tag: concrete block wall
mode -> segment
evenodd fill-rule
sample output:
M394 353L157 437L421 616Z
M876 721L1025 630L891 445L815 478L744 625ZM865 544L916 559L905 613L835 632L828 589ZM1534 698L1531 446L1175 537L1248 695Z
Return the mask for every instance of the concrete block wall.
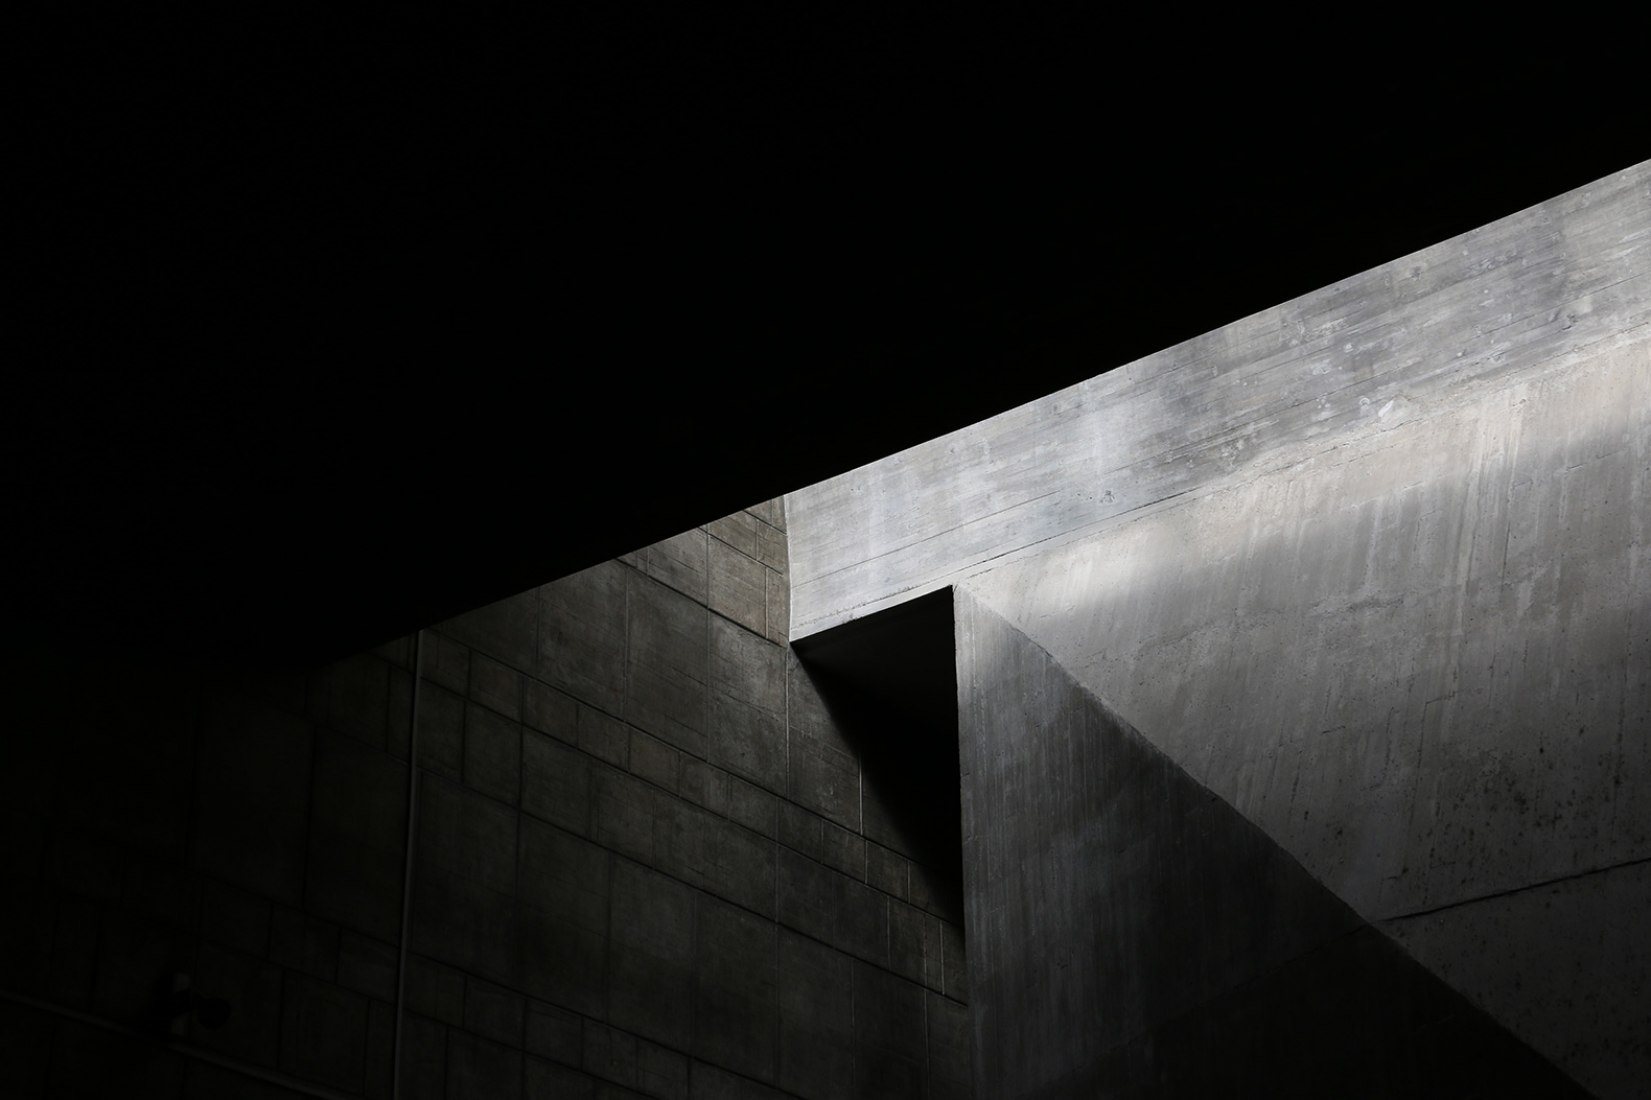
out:
M418 696L417 815L401 1073L404 1097L950 1097L970 1094L963 935L861 777L859 764L787 645L788 568L784 511L773 501L424 631ZM1 905L0 1006L8 1048L6 1096L103 1095L114 1081L123 1096L388 1096L396 1013L414 646L407 637L311 673L210 673L118 653L87 660L19 647L7 666L6 895ZM160 1042L144 1030L151 986L176 969L233 1007L228 1024Z

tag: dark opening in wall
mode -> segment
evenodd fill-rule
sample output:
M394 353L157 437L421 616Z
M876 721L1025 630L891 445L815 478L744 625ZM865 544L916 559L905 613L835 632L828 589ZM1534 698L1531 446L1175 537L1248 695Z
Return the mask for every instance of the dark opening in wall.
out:
M961 805L957 728L957 701L952 591L949 587L800 640L793 646L840 729L860 757L864 779L862 797L867 836L905 853L923 869L939 913L961 927L963 918Z

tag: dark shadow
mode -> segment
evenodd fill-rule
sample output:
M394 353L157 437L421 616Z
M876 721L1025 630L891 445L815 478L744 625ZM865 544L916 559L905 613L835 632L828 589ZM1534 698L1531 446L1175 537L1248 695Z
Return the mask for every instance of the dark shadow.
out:
M936 910L961 927L963 911L961 807L957 726L957 702L952 589L946 588L795 642L793 647L837 725L861 761L866 789L867 836L902 851L929 871Z

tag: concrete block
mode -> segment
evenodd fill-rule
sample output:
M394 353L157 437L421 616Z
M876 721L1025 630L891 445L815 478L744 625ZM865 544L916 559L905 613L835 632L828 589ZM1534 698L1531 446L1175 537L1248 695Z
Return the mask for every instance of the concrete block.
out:
M526 730L523 735L522 807L526 812L581 835L590 835L592 828L591 764L587 756L541 734Z
M607 562L543 586L538 590L540 621L536 675L542 680L611 713L622 713L623 707L626 636L626 584L633 571L616 562Z
M340 930L335 924L278 905L274 911L271 936L270 960L288 969L297 970L328 982L335 980L339 953Z
M782 847L778 859L779 920L785 925L857 957L882 965L888 964L888 897L831 869Z
M859 1095L867 1097L903 1097L922 1096L927 1051L924 993L921 987L878 968L859 962L854 964L856 1071Z
M584 1029L583 1067L589 1074L634 1090L639 1081L638 1039L626 1032L609 1027L591 1020Z
M470 647L442 630L425 630L422 649L421 676L462 697L467 693L469 680Z
M786 541L783 533L753 511L745 510L713 522L707 526L708 534L729 546L773 569L783 571L786 567Z
M705 756L707 653L707 613L704 606L638 573L629 572L627 619L628 627L623 715L626 721L697 756Z
M777 833L779 799L767 791L730 774L708 768L715 778L709 785L706 807L768 837L775 837Z
M591 1017L603 1016L613 984L611 971L604 973L604 960L608 954L608 937L554 917L531 906L522 905L513 918L517 924L515 934L520 943L520 957L516 968L494 980L518 985L529 995Z
M515 983L518 970L523 967L520 933L523 907L513 895L492 889L477 880L442 874L432 869L416 872L414 882L410 948L498 983Z
M282 971L276 964L206 942L200 948L192 974L192 987L203 997L228 1000L231 1011L223 1026L213 1030L201 1026L198 1020L190 1020L190 1040L208 1048L257 1065L274 1066L278 1063L281 1025Z
M780 1025L776 1084L790 1092L823 1100L854 1100L853 961L849 956L783 928L778 933L779 1014Z
M209 706L202 730L197 768L197 809L193 863L198 869L268 897L291 904L299 904L303 892L312 733L307 723L283 712L244 706L220 699Z
M576 717L577 705L569 695L536 679L526 678L523 690L523 721L530 728L550 735L570 744L577 743Z
M707 603L707 560L706 533L703 527L692 530L626 555L622 559L653 579L661 582L701 604Z
M335 985L288 972L286 976L283 1003L280 1068L289 1074L358 1093L364 1086L368 1012L367 998Z
M656 833L678 850L683 847L678 825L688 807L653 787L625 773L601 767L592 776L592 838L598 843L633 859L650 864L669 861L669 851L656 852Z
M674 793L678 790L681 761L681 754L670 746L638 730L631 730L629 740L629 769L634 774Z
M759 635L766 634L768 598L766 570L760 562L714 537L708 540L709 585L709 605L712 610Z
M388 713L389 663L371 654L357 654L312 673L309 679L309 711L312 719L332 729L380 748L385 746Z
M409 952L407 956L408 972L406 986L407 1005L410 1011L454 1026L462 1026L464 1019L465 993L465 978L462 972L416 952Z
M404 1094L410 1100L444 1100L446 1075L446 1052L448 1029L442 1023L410 1013L405 1019L400 1072Z
M770 714L783 717L785 706L785 682L786 650L763 637L722 618L713 616L710 621L710 685L714 690L740 700Z
M902 900L910 900L909 861L903 856L889 848L874 843L867 846L867 883Z
M500 986L471 977L466 983L464 1025L467 1030L491 1040L521 1049L524 1045L525 1000L522 995Z
M478 649L472 656L468 696L470 700L512 720L520 720L523 697L523 675L516 669L493 659ZM519 667L532 667L530 663Z
M683 1055L646 1041L638 1041L638 1091L643 1095L661 1100L687 1100L689 1092L689 1060Z
M464 751L464 781L467 786L513 806L518 803L521 780L522 731L518 723L490 709L472 703L467 706Z
M578 746L583 752L620 768L627 768L630 730L623 721L583 704L579 707L576 725Z
M690 1100L782 1100L783 1094L768 1086L731 1072L715 1065L693 1059L690 1063Z
M727 695L712 693L709 705L709 754L712 761L774 791L783 791L786 786L786 747L783 717Z
M691 888L622 859L614 863L610 955L608 961L608 1020L614 1025L674 1048L687 1049L693 1028L694 940L693 936L694 892Z
M696 824L690 833L701 841L698 850L691 857L706 889L772 919L774 908L776 845L774 841L732 823L694 812Z
M794 730L789 742L787 795L794 801L852 830L859 830L861 823L861 787L858 763L853 757L813 738L797 735Z
M438 629L474 650L516 669L530 669L534 664L541 606L536 592L529 590L466 613L441 624Z
M892 899L889 903L889 965L893 971L903 977L935 990L943 989L943 964L939 922L930 915Z
M774 923L702 895L697 900L697 931L694 1052L697 1057L762 1080L772 1080L775 1072L777 1012L777 931Z
M364 1089L367 1100L397 1100L392 1094L395 1053L395 1034L397 1009L392 1003L374 1000L369 1002L368 1038L364 1062Z
M344 929L342 933L339 946L338 983L344 987L384 1002L393 1002L396 998L398 958L398 950L394 945Z
M447 1047L447 1100L518 1100L522 1093L523 1065L521 1051L461 1031L449 1032Z
M174 862L163 863L147 859L129 858L121 874L120 897L126 907L181 930L193 931L198 927L204 878L200 874Z
M609 877L610 853L567 832L528 817L522 819L520 837L519 895L526 903L557 919L596 933L605 933L608 925Z
M931 1095L962 1099L973 1095L972 1024L968 1006L944 997L934 991L926 994L929 1090Z
M525 1047L530 1054L575 1066L580 1064L583 1048L583 1017L551 1005L538 1002L529 1002L526 1009L525 1032Z
M948 996L961 1001L967 1001L969 996L968 954L963 931L958 926L942 921L940 925L943 960L943 991Z
M203 939L258 957L264 957L268 947L272 905L266 899L229 885L208 878L203 885L201 932Z
M421 685L418 703L418 764L421 769L429 770L455 780L463 780L465 701L463 696L434 683L427 682Z
M596 1079L574 1069L529 1056L526 1061L525 1080L527 1100L596 1100L598 1083Z
M517 853L518 814L509 807L477 793L427 773L420 778L418 839L416 877L432 873L449 877L471 879L495 891L509 893L514 891Z
M383 940L399 937L402 883L404 877L407 800L407 765L382 752L348 740L322 739L317 742L310 805L306 902L313 913Z
M787 574L770 569L765 572L767 608L766 612L767 624L765 636L775 643L784 644L790 640L790 583Z

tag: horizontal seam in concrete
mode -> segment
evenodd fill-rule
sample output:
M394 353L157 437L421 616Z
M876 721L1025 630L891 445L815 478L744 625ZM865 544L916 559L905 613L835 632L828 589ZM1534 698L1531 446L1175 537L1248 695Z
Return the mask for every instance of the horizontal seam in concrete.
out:
M1514 887L1413 912L1378 919L1377 923L1388 923L1419 918L1455 909L1601 874L1651 863L1651 856L1644 856L1603 867L1593 868L1526 885Z

